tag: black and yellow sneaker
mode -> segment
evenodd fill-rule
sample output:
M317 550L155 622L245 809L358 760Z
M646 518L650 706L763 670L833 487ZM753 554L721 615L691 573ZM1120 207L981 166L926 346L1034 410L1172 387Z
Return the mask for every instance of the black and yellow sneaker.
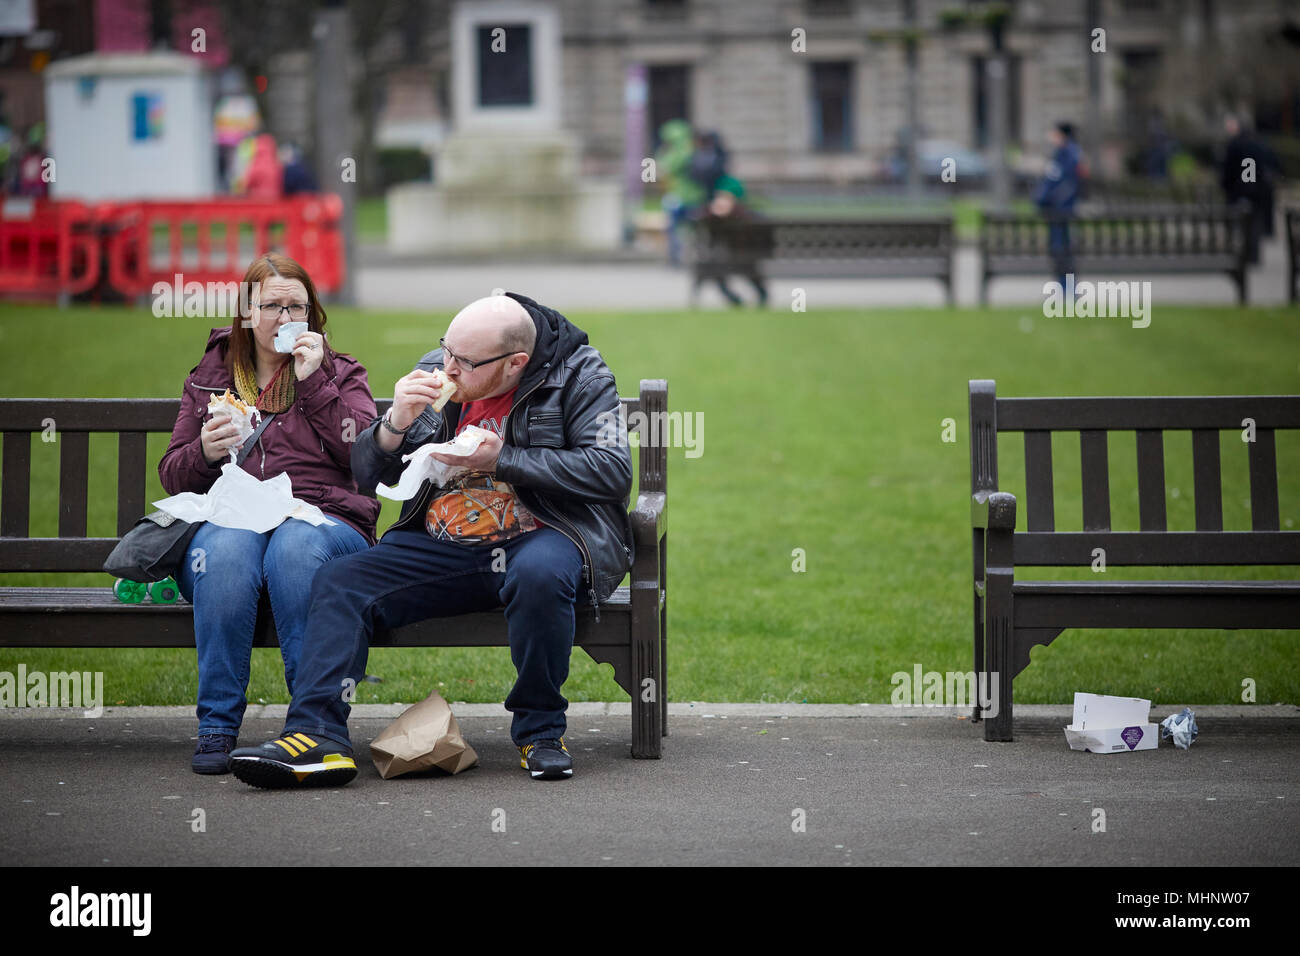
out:
M563 738L537 740L521 747L521 767L529 771L533 779L563 779L573 776L573 766L571 756L564 744Z
M253 786L266 789L342 786L356 777L357 770L351 749L326 738L317 739L303 733L290 733L256 747L238 748L230 754L230 769L238 779Z

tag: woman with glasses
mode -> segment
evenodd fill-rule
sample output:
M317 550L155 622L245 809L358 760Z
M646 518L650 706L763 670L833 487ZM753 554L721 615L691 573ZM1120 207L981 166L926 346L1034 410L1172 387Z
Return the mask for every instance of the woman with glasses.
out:
M226 465L243 453L241 468L260 480L288 473L294 496L320 508L333 524L316 526L291 518L265 534L204 523L195 534L177 576L182 595L193 604L198 672L198 742L191 766L196 773L226 773L243 717L259 601L265 587L275 624L290 694L302 644L313 575L324 562L374 545L379 502L360 493L350 470L353 437L378 416L364 367L352 358L331 348L325 338L326 316L309 275L297 262L275 252L254 260L243 277L249 314L236 315L230 327L211 330L203 357L184 382L181 407L158 473L166 493L207 492ZM268 421L246 449L228 416L208 413L209 400L228 391ZM279 332L289 321L307 325L295 338Z

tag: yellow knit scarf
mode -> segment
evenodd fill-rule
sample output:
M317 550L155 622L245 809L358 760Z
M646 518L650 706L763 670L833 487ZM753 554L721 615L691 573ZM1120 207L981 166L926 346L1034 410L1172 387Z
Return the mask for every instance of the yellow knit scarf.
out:
M294 403L296 395L295 384L294 363L291 359L283 364L266 388L258 395L256 371L250 361L236 362L235 373L235 384L241 400L250 405L268 413L283 413Z

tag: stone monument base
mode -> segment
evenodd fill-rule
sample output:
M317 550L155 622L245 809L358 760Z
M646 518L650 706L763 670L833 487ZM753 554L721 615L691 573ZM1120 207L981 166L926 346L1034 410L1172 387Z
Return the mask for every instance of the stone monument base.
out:
M435 157L436 184L412 183L395 186L387 193L388 249L395 253L452 253L550 249L561 250L615 249L621 241L622 197L618 183L579 179L577 143L561 131L477 132L454 134L441 145Z

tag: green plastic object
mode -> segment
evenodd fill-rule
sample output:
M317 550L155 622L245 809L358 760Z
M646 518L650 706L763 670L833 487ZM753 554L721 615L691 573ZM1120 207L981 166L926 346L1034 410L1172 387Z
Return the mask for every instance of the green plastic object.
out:
M147 584L126 579L117 579L113 586L113 592L116 598L123 603L136 604L144 602L147 591Z
M178 586L173 578L169 577L149 585L149 594L152 601L157 604L174 604L180 596Z

